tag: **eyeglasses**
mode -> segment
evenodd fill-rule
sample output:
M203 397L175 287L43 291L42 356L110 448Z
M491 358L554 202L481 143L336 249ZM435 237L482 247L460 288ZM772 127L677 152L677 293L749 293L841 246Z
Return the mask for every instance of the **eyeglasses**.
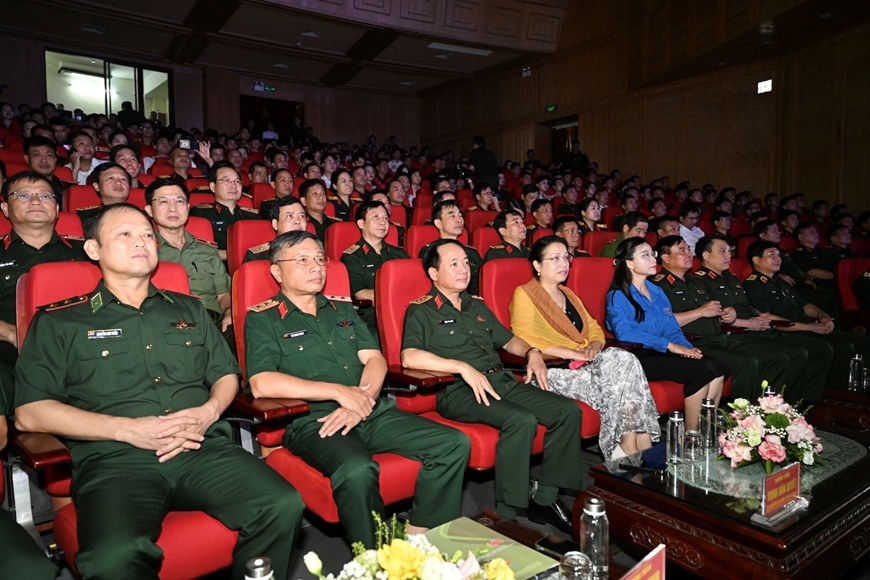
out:
M572 228L568 229L563 229L562 231L567 234L574 235L579 234L580 230L576 228Z
M239 179L220 178L222 179L220 179L215 180L226 185L233 185L233 184L238 186L242 185L242 181Z
M645 252L637 254L636 257L637 257L649 260L650 259L655 259L658 257L658 253L654 251L650 251L652 252Z
M543 258L542 261L551 261L554 265L563 262L571 263L575 256L568 254L563 255L558 255L547 258Z
M35 197L42 202L56 202L56 199L53 193L24 191L16 191L11 193L9 197L14 201L29 202Z
M321 256L316 257L306 256L298 256L294 258L276 260L275 263L288 262L296 262L299 266L304 268L310 266L312 262L321 267L329 263L329 258Z
M168 207L169 205L173 205L178 206L185 205L189 202L186 198L182 197L171 198L167 197L161 197L155 199L158 205L162 207Z

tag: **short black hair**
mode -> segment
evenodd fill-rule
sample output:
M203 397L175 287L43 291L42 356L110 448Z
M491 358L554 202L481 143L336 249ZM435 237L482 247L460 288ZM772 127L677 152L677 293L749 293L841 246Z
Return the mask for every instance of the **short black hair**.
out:
M754 268L753 258L761 258L767 249L778 247L772 242L762 240L751 243L747 249L747 259L752 267Z
M117 163L112 162L108 162L96 166L90 176L91 183L99 184L100 176L106 171L112 169L120 169L126 178L128 185L132 185L132 179L125 169Z
M711 235L706 235L696 242L695 249L695 255L698 259L703 261L703 253L711 252L715 241L724 241L730 248L730 245L724 237L718 234L713 234Z
M427 245L423 254L423 269L427 276L430 268L435 268L436 270L440 267L441 259L438 249L443 246L450 244L454 244L464 249L464 246L456 240L447 238L441 238Z
M752 232L754 236L758 237L762 234L766 232L771 225L775 225L775 221L768 219L759 220L755 225Z
M299 194L301 199L306 199L309 191L315 186L321 186L324 190L324 194L326 193L326 189L323 183L320 179L306 179L299 187Z
M840 231L844 230L849 231L849 227L844 224L834 224L827 230L826 234L826 238L830 241L834 236L838 235Z
M379 201L366 200L356 206L354 213L354 219L357 221L362 220L364 221L369 211L378 208L383 208L389 217L389 211L386 207L385 204Z
M440 201L434 204L431 211L431 217L433 224L436 219L441 219L442 214L444 210L453 207L459 208L458 202L454 199L449 199Z
M623 228L627 227L630 229L636 227L640 223L644 223L649 224L648 218L641 212L636 211L634 212L630 212L626 214L623 219Z
M269 255L269 263L275 265L279 259L279 255L284 249L293 247L309 239L313 239L323 251L323 244L315 234L302 230L304 231L289 231L276 237L271 243Z
M41 147L49 147L56 156L56 143L50 139L46 137L38 135L32 135L24 140L22 150L23 148L23 155L29 155L31 149Z
M501 236L500 229L505 228L507 224L507 220L509 216L518 216L521 220L524 219L523 214L518 211L511 209L506 208L497 215L493 222L493 226L498 234Z
M531 212L534 213L539 209L546 205L552 205L551 201L547 199L537 199L532 203L531 208Z
M656 218L653 226L656 231L663 229L664 225L669 222L674 222L679 223L679 220L675 217L667 214Z
M120 144L122 145L117 145L111 148L109 152L109 158L113 163L117 163L116 159L122 150L127 149L133 152L138 161L139 158L139 154L134 147L128 144Z
M697 204L693 203L684 203L680 208L678 213L680 218L686 217L692 213L701 213L701 209Z
M99 231L105 216L112 212L121 211L134 211L144 216L150 225L152 222L150 216L143 210L129 203L120 203L103 206L91 217L85 222L83 227L85 240L94 239L99 243ZM176 181L171 183L177 185Z
M579 218L573 215L561 215L555 219L552 225L553 232L556 233L560 232L565 226L571 223L579 224Z
M220 169L228 168L232 170L236 175L240 177L236 169L231 162L227 161L219 161L212 166L209 171L209 179L210 183L215 183Z
M4 181L0 194L3 200L8 202L8 197L12 189L12 184L22 181L41 181L47 184L50 190L54 191L52 182L42 174L30 170L26 170L10 176ZM4 166L3 171L5 176L5 168Z
M799 217L801 215L795 210L782 210L778 216L778 221L781 223L785 221L793 215ZM869 219L870 217L870 212L866 212Z
M678 235L669 235L659 239L654 248L654 249L657 254L659 263L661 263L661 257L662 255L671 253L672 248L684 241L682 237Z
M280 209L287 206L295 204L301 204L300 199L292 195L289 195L278 199L270 208L269 216L270 220L278 220L280 216Z
M145 199L146 205L150 205L152 203L155 192L160 188L172 186L181 188L187 200L189 200L190 194L186 186L179 181L169 178L158 178L146 187L145 192Z

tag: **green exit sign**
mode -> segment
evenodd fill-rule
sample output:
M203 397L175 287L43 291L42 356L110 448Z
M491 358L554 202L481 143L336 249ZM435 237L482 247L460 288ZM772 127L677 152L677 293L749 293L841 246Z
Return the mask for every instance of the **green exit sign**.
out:
M265 86L264 88L266 92L275 92L276 90L276 88L271 86Z
M550 105L546 107L546 112L552 112L556 111L557 107L557 105Z

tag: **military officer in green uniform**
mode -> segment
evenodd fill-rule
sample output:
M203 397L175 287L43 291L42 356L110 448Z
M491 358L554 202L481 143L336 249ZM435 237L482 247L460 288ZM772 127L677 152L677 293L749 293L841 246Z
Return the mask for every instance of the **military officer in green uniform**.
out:
M578 219L572 215L561 215L553 222L553 227L554 235L565 240L571 255L575 258L587 258L592 256L587 252L579 248L581 237Z
M146 188L145 196L146 204L145 210L157 225L158 256L161 261L178 263L185 267L190 282L190 293L201 298L202 303L235 354L235 343L232 324L231 293L232 281L220 257L215 243L193 237L185 228L188 218L189 195L184 187L169 179L158 179Z
M354 214L354 206L362 201L360 198L353 198L353 181L350 173L346 168L341 168L334 171L331 177L331 186L333 195L327 195L327 201L333 205L335 212L335 217L342 221L351 221Z
M460 208L455 199L443 199L432 207L432 221L438 230L440 239L452 239L457 240L464 228L464 220ZM479 271L483 261L479 253L475 248L468 246L463 246L468 260L471 273L468 287L470 293L477 294L479 286ZM427 244L420 250L418 257L423 258L427 249L432 244Z
M791 286L778 275L781 262L778 248L771 242L759 241L750 245L747 251L747 257L753 265L753 273L744 281L744 287L752 305L756 310L769 315L771 319L793 321L796 325L781 330L827 342L833 349L833 361L828 370L825 385L830 386L845 385L847 381L849 361L855 353L861 354L866 360L870 353L870 337L835 330L831 316L817 306L804 300Z
M360 300L371 301L371 305L361 306L358 311L361 318L366 322L373 336L377 338L377 324L374 301L375 276L376 272L384 262L396 259L409 259L408 254L398 247L387 244L385 240L390 227L389 216L383 203L375 201L367 201L356 206L355 215L358 226L361 230L361 237L358 243L345 250L341 258L347 269L353 298Z
M365 201L376 201L382 203L387 211L390 218L392 214L392 205L386 193L381 190L374 190L367 193L365 197ZM404 247L404 240L406 231L406 227L402 223L392 220L389 221L391 227L397 231L397 237L398 247Z
M795 286L795 290L807 301L815 300L815 304L830 314L836 320L839 316L839 307L834 282L834 272L836 265L836 260L826 251L817 247L819 240L819 232L810 224L801 224L794 229L794 233L799 242L798 247L792 252L791 257L795 264L816 287L814 292L805 292L804 286Z
M549 228L553 220L553 216L552 201L542 198L534 201L531 206L531 212L535 220L533 224L527 227L526 232L526 242L531 247L533 235L540 229Z
M547 375L541 352L502 326L480 297L470 295L466 290L470 279L470 270L464 248L457 240L443 239L430 244L423 258L424 267L433 284L430 292L410 305L405 316L401 358L405 367L453 373L458 379L437 396L437 411L445 417L456 421L485 424L500 430L495 462L496 508L502 517L515 518L517 508L525 508L529 520L550 522L566 532L571 531L570 514L558 498L558 487L581 489L583 472L580 444L581 411L576 402L548 392ZM542 470L535 498L529 501L528 477L532 443L539 424L546 425ZM525 384L503 367L497 351L499 347L514 355L524 355L528 362ZM540 387L528 384L534 377Z
M493 221L493 226L502 238L502 243L490 247L485 254L484 262L502 258L521 258L528 259L530 250L526 243L526 233L527 229L522 215L518 210L508 209L499 214Z
M368 548L375 548L376 530L371 511L384 515L384 504L379 492L378 465L372 458L373 453L395 453L423 463L416 482L416 493L408 532L417 533L459 517L463 474L470 454L470 442L463 433L418 416L398 411L393 400L379 396L388 368L375 340L350 303L332 301L321 294L326 275L323 245L309 232L290 232L277 237L270 252L271 271L281 287L278 296L251 308L245 323L246 369L252 393L258 397L293 397L309 401L312 412L289 423L283 445L330 478L339 516L352 541L360 541Z
M329 216L324 213L327 202L326 190L321 179L306 179L299 187L300 200L306 211L308 220L314 225L315 233L319 240L323 241L325 237L325 230L333 223L341 221L340 219Z
M618 245L625 239L635 237L644 238L647 233L649 225L647 217L639 212L632 212L624 216L622 229L620 235L616 238L606 243L598 255L601 257L615 258Z
M306 231L308 220L306 212L299 199L294 196L286 196L277 199L275 203L271 204L270 216L272 228L276 231L276 237L289 231ZM271 242L266 242L246 250L243 263L255 260L268 260Z
M149 279L158 262L156 239L146 213L125 203L103 208L87 225L85 249L91 259L99 262L103 278L92 292L45 308L34 317L17 365L16 426L22 430L56 434L66 442L72 456L72 497L76 506L79 546L75 567L84 578L156 579L163 551L154 543L166 513L172 510L201 510L240 533L233 554L233 578L242 578L249 558L269 556L276 576L287 577L291 550L305 509L298 493L279 475L232 441L230 427L219 418L238 392L238 366L198 298L156 289Z
M692 264L692 256L687 243L677 235L663 237L655 246L662 268L660 273L652 278L652 282L662 289L670 301L674 315L684 332L699 336L692 343L704 352L719 359L729 367L732 377L731 396L745 398L760 394L760 385L763 377L771 384L781 388L784 378L788 361L787 357L775 353L759 358L757 349L737 341L734 335L723 334L721 327L722 322L730 324L736 316L734 312L726 312L718 301L714 299L698 279L688 274Z
M498 199L494 197L492 187L487 182L478 182L473 189L473 194L476 201L476 205L469 207L467 211L501 211L499 205Z
M35 265L48 262L83 261L88 259L83 249L83 239L58 235L55 230L59 209L51 182L39 173L28 171L19 173L4 182L0 194L0 208L11 223L12 233L0 236L0 387L6 391L7 400L11 403L13 399L15 366L18 356L18 340L16 326L16 290L18 279Z
M242 182L236 169L228 162L219 162L214 164L209 174L210 187L215 196L215 203L197 204L190 212L190 216L204 217L211 222L215 240L221 259L226 262L227 233L230 226L234 223L244 220L260 219L257 211L252 208L242 207L237 204L242 195Z
M262 219L271 219L271 209L277 202L281 198L293 195L294 181L292 173L286 168L279 168L273 172L270 183L275 192L275 196L262 201L259 210L259 214Z
M733 335L736 341L746 343L759 361L761 377L772 385L780 384L770 380L764 366L764 358L768 357L770 350L781 353L787 357L786 373L784 379L786 387L784 394L787 401L793 404L799 401L820 401L823 396L825 377L833 356L830 346L822 341L771 329L769 317L761 315L752 306L740 280L729 271L731 259L729 242L717 235L702 237L696 244L696 255L704 265L691 275L702 284L710 298L719 302L723 310L733 309L737 317L728 324L747 330Z
M96 167L91 175L93 187L101 200L101 205L77 208L76 212L82 222L83 228L87 220L94 215L103 206L119 203L126 203L129 196L132 179L123 167L114 163L104 163Z

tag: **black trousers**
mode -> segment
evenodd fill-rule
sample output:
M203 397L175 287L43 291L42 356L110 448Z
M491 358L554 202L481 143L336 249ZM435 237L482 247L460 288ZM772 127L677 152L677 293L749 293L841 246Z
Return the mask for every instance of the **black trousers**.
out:
M632 351L641 363L648 380L652 381L661 380L668 380L683 384L684 397L691 397L711 381L721 376L729 375L729 368L715 357L705 356L701 359L693 359L670 353L661 353L654 350L644 348Z

